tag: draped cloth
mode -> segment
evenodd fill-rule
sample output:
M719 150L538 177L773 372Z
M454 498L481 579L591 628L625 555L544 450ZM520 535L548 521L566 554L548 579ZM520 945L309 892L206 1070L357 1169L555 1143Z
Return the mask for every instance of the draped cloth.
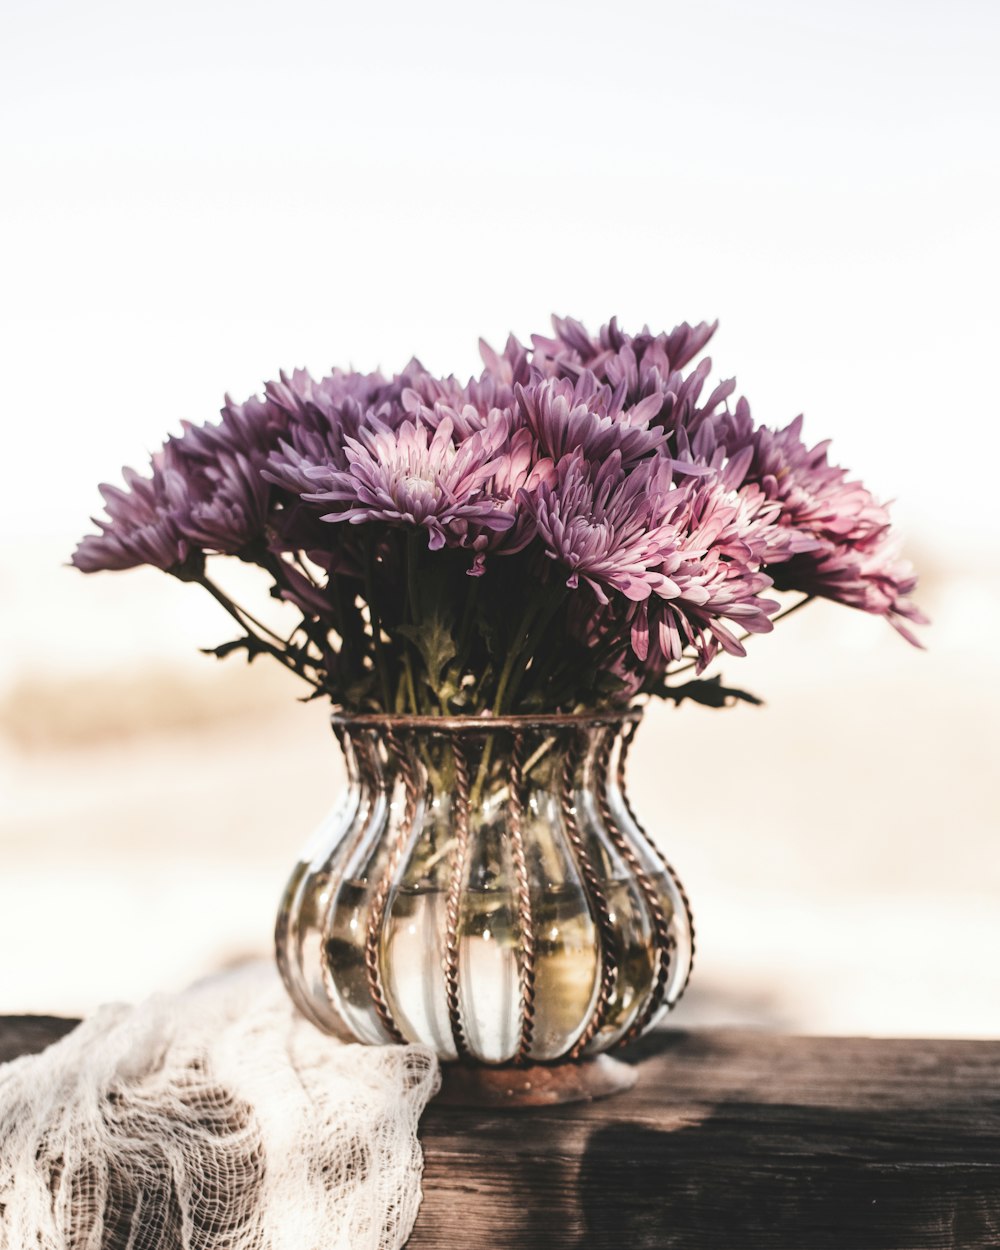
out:
M179 995L157 995L139 1006L107 1005L46 1051L0 1066L0 1250L327 1250L398 1250L408 1238L419 1206L422 1157L416 1133L419 1116L441 1081L433 1051L417 1046L366 1047L342 1044L323 1034L294 1011L272 966L255 964L201 982Z

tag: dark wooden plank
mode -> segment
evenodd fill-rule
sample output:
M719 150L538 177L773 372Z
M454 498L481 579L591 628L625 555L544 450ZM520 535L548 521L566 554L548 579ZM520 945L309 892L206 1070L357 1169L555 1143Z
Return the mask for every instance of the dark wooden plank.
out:
M681 1250L810 1250L922 1250L1000 1246L1000 1043L796 1038L709 1030L701 1033L662 1032L640 1044L631 1059L640 1064L639 1082L632 1092L588 1106L493 1113L429 1108L420 1128L425 1157L424 1199L408 1250L467 1250L472 1247L560 1250Z
M1000 1042L796 1038L735 1031L661 1032L640 1042L627 1058L640 1066L635 1090L607 1101L573 1107L493 1112L430 1107L420 1125L425 1159L423 1202L408 1250L571 1250L812 1250L971 1250L1000 1247ZM65 1032L72 1022L41 1018L0 1021L0 1056L40 1046Z
M60 1017L27 1015L0 1017L0 1062L5 1062L20 1055L37 1053L73 1029L79 1021Z

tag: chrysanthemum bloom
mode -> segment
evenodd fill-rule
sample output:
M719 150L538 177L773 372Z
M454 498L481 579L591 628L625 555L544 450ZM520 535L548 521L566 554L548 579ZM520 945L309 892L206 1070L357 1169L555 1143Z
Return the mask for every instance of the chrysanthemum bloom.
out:
M270 401L255 396L238 405L227 396L220 422L197 425L184 422L182 436L168 438L163 455L163 482L165 503L183 533L204 549L225 554L244 554L253 546L265 546L272 491L261 473L288 425L287 414Z
M733 490L723 478L687 482L681 502L672 513L671 547L661 567L677 591L669 596L654 596L633 611L631 623L633 650L656 671L681 658L688 646L694 648L700 673L721 648L736 656L746 652L733 627L749 633L769 633L773 626L769 618L779 608L777 601L761 598L761 592L772 586L771 578L761 571L762 558L773 548L784 551L784 542L774 521L778 510L759 493ZM732 471L737 477L741 466L736 463Z
M305 615L331 622L329 593L289 562L272 558L283 551L305 551L321 569L341 572L351 567L351 561L322 550L330 545L327 528L321 525L314 512L293 498L276 508L275 490L265 474L270 457L277 454L281 442L291 434L293 404L280 405L270 396L236 404L228 396L220 423L195 426L185 422L183 436L168 440L163 455L162 490L164 504L183 534L205 551L270 561L269 569L276 580L275 594L297 606ZM312 381L304 371L295 372L293 385L310 395ZM278 388L284 399L290 394Z
M673 541L673 528L660 520L670 512L671 462L658 457L640 464L630 473L623 472L621 452L616 450L599 466L589 463L579 451L560 459L554 481L541 484L533 497L522 491L521 503L533 513L539 536L547 555L571 571L566 584L576 589L582 577L602 603L607 603L609 592L616 591L633 601L645 600L651 594L676 593L676 587L660 569Z
M700 353L715 332L717 323L681 324L668 334L653 335L647 328L635 336L622 331L614 319L592 338L580 323L569 319L554 319L556 337L548 340L534 335L535 353L532 362L536 370L576 378L588 370L622 397L626 409L640 405L650 412L649 426L663 431L665 451L675 459L675 474L684 466L711 458L694 449L695 437L701 429L726 413L723 406L736 388L734 379L721 380L703 400L702 395L713 364L707 357L688 373L682 371Z
M486 571L486 554L512 555L523 550L537 535L537 526L533 510L525 501L533 499L541 487L554 481L556 474L555 465L551 457L542 456L536 440L530 430L522 427L496 445L506 448L487 487L493 506L512 517L513 523L509 529L486 528L476 523L455 523L454 532L461 535L459 544L476 553L468 571L473 576L480 576ZM504 417L508 430L511 423Z
M401 394L401 404L408 418L421 421L434 431L445 417L452 421L454 442L458 443L479 432L501 412L512 418L516 406L513 384L508 378L496 375L486 368L481 375L462 383L453 376L443 379L436 379L427 374L414 377Z
M101 533L83 537L70 561L76 568L88 573L105 570L119 570L147 565L171 572L178 570L188 562L192 546L165 505L165 491L162 472L163 454L153 457L151 477L146 478L127 466L122 471L127 490L104 483L100 487L108 519L93 518Z
M919 647L924 646L904 622L921 625L928 624L928 618L910 599L917 580L911 564L900 558L896 541L876 534L872 539L853 544L820 543L816 551L790 557L787 563L776 565L772 570L776 588L823 597L882 617L910 643Z
M629 400L634 403L652 391L648 387L651 370L656 368L664 378L671 372L680 370L701 352L716 330L718 323L681 324L668 334L654 335L646 326L638 335L630 335L621 330L614 318L593 338L581 323L571 318L552 317L555 337L532 336L533 350L532 364L544 373L573 375L581 369L590 369L601 379L617 385L626 370L635 389L629 388ZM629 370L627 362L634 362L634 370ZM609 363L618 362L609 372Z
M371 416L392 429L408 416L401 402L401 395L415 380L422 367L412 361L407 371L388 379L379 372L365 374L335 370L317 383L305 369L281 374L279 381L266 384L268 400L285 414L288 426L286 435L269 458L264 477L295 496L314 490L315 482L308 472L317 467L348 468L347 439L358 437L366 419Z
M186 454L184 439L168 441L163 453L162 486L163 502L180 530L191 542L207 551L236 555L246 552L252 545L265 543L271 488L261 475L264 457L219 451L211 461Z
M756 430L753 439L754 456L747 479L758 482L769 498L780 501L782 520L784 524L832 541L864 542L889 526L889 514L860 482L848 480L847 470L828 463L829 440L808 449L801 439L803 419L800 415L786 427L776 431L761 426Z
M758 565L784 561L799 553L817 550L822 543L812 533L783 525L781 503L767 495L757 483L747 480L754 458L754 448L734 438L727 444L728 413L712 416L701 424L690 443L683 429L679 430L681 445L690 459L703 467L704 473L690 494L690 524L697 525L698 536L706 536L710 525L714 533L705 546L715 545L726 556L750 561Z
M341 505L323 516L326 521L377 522L427 529L430 550L461 544L468 524L496 530L510 529L515 518L496 504L484 487L503 465L495 442L484 431L471 436L457 447L452 439L452 422L445 417L432 435L421 422L405 421L394 431L377 418L370 417L356 438L345 438L345 452L349 466L346 470L319 466L308 471L314 488L303 496L310 503Z
M511 336L500 353L481 343L483 372L467 381L432 376L415 360L394 376L336 370L318 381L299 369L268 385L264 397L225 406L220 423L184 427L154 458L149 478L126 471L126 488L104 487L108 515L72 558L86 571L148 563L207 584L204 554L220 552L255 562L275 581L270 592L293 602L304 614L285 659L346 706L423 706L424 688L395 668L405 655L420 664L407 631L437 592L455 597L441 618L460 620L464 683L480 668L473 696L483 709L505 692L490 688L494 614L521 584L544 621L559 621L570 648L562 655L557 637L541 640L538 664L527 663L520 697L525 706L600 706L604 700L659 688L678 662L693 657L699 673L720 650L742 656L744 635L769 631L777 603L765 596L768 586L826 597L884 617L914 642L906 624L925 620L910 600L915 578L889 541L887 512L862 485L828 462L826 444L806 448L798 420L784 429L757 428L733 381L710 383L711 360L696 360L716 326L682 324L668 334L624 333L613 319L592 337L578 321L554 318L554 333L525 346ZM416 559L412 535L425 535L430 552L451 548L448 560ZM493 574L478 594L463 599L461 567L474 577ZM469 683L460 700L438 691L440 705L468 711ZM426 575L427 595L408 596L412 573ZM339 645L356 671L340 670ZM383 656L378 645L388 632L393 644Z
M220 452L252 458L264 458L274 450L288 425L288 416L282 409L265 398L252 396L242 403L237 403L227 394L218 422L199 424L182 421L183 434L180 440L167 440L182 444L184 457L211 463Z
M147 479L130 469L123 470L129 492L112 486L102 486L109 521L95 520L103 532L83 539L72 563L87 572L103 568L124 568L147 564L174 572L203 550L237 554L264 540L269 489L260 472L284 425L283 413L256 397L237 405L228 397L219 422L197 425L182 421L183 435L169 438L163 448L152 457L151 474Z
M514 335L509 335L502 353L498 353L483 339L479 339L479 352L484 365L484 377L490 377L499 385L504 385L511 388L518 383L524 385L529 382L535 369L532 364L529 349L520 343Z
M408 416L401 399L403 393L430 376L420 362L414 358L399 372L388 377L378 370L368 373L335 369L316 382L304 368L280 374L278 382L268 383L265 389L268 399L286 412L294 429L313 429L330 436L329 449L335 451L338 445L337 436L342 427L346 413L352 411L375 417L394 428Z
M828 441L808 449L801 439L802 417L797 418L781 431L758 427L751 438L755 456L746 477L781 505L780 524L817 540L812 549L795 551L773 570L776 587L824 597L886 618L908 641L921 645L902 620L923 624L927 619L909 599L916 580L909 565L899 560L895 544L888 539L890 520L888 512L860 482L849 480L847 470L828 463Z
M909 565L900 561L894 544L888 542L889 513L860 482L848 480L847 470L828 464L827 442L808 449L801 439L802 417L780 430L754 426L747 401L741 397L732 411L694 410L691 437L683 424L676 429L677 442L691 456L712 466L746 501L757 495L778 510L766 544L756 552L774 581L774 588L825 597L884 617L911 642L917 642L900 618L923 624L927 620L908 598L916 582Z
M665 564L680 592L670 599L654 597L637 606L632 622L632 644L638 658L650 660L653 671L663 671L667 664L681 659L689 645L696 653L696 672L701 674L721 648L735 656L745 656L745 647L733 631L733 627L755 634L769 632L774 628L770 618L779 608L777 601L762 598L760 594L773 584L770 577L737 561L726 560L714 549L702 556ZM655 653L650 641L655 641Z
M486 394L481 391L476 395L476 402L469 402L469 387L464 387L446 400L438 397L431 405L426 404L414 388L407 389L402 398L402 403L406 407L408 419L434 433L445 420L450 423L452 441L458 446L476 434L480 434L491 424L503 418L512 425L513 396L508 404L499 406L488 403Z
M390 378L377 371L366 374L335 369L317 382L306 370L298 369L267 385L267 399L285 414L288 428L262 470L265 479L279 488L278 505L271 515L272 546L285 551L302 550L330 575L359 576L362 554L346 536L320 521L322 508L302 498L316 489L315 469L348 471L347 438L357 438L368 416L374 416L394 429L407 415L400 397L424 372L418 361L412 361L403 372Z
M663 443L663 430L649 427L663 400L654 395L630 407L626 407L624 386L615 391L599 382L591 371L585 371L575 380L550 378L525 386L517 383L515 390L518 409L525 423L534 435L543 453L557 461L578 450L588 460L601 462L617 451L626 469L656 451Z

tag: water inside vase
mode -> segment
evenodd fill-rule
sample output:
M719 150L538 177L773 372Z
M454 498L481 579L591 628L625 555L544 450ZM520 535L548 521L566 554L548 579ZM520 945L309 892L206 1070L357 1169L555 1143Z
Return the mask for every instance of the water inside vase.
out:
M467 889L462 893L458 942L461 1021L471 1052L483 1062L504 1062L517 1054L521 1029L521 977L518 952L520 946L517 901L510 889ZM532 892L532 927L535 937L535 1013L530 1056L536 1060L553 1059L565 1053L579 1037L594 1006L600 979L595 926L585 895L577 887L565 886ZM380 960L386 997L397 1025L407 1039L432 1045L443 1056L456 1057L442 969L446 950L447 892L441 888L419 887L397 889L390 902L383 932ZM363 879L342 882L324 946L327 985L336 985L339 1010L361 1037L379 1040L380 1032L371 1001L364 958L369 887ZM614 953L619 972L600 1037L623 1034L653 985L655 962L632 881L608 881L604 889L621 938Z

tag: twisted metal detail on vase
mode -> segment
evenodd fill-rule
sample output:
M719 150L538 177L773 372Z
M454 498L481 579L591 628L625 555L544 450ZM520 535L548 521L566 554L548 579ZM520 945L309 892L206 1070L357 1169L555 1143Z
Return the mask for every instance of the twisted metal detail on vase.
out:
M511 1071L585 1060L635 1039L675 1004L686 986L693 956L693 927L689 905L680 880L633 814L623 786L626 760L640 713L620 715L458 718L366 716L334 718L333 726L347 765L348 784L337 809L304 853L287 886L275 930L279 968L293 1000L316 1025L343 1039L374 1044L417 1042L431 1046L442 1060Z

